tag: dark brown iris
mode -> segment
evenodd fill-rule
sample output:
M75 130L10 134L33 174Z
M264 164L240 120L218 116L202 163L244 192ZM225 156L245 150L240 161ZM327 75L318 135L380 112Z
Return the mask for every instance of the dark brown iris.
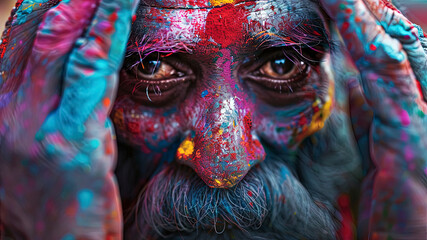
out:
M280 59L275 59L270 61L272 71L276 74L279 75L283 75L291 71L294 66L294 65L292 62L285 58L278 58Z
M192 70L184 63L177 58L166 58L155 54L152 56L147 56L141 60L137 54L135 54L129 58L128 62L137 61L135 65L128 64L128 69L123 69L119 89L119 94L127 95L134 100L134 101L147 106L158 107L162 107L175 104L185 96L186 91L194 77Z
M157 73L162 63L160 60L145 59L139 64L138 65L138 69L142 74L149 75L153 75Z

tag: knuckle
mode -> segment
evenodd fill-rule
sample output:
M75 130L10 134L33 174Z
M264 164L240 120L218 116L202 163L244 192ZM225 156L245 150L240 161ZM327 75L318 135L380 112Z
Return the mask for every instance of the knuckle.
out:
M367 68L379 68L388 65L398 66L398 68L404 67L407 63L407 55L403 49L402 45L398 40L391 37L387 33L382 32L375 37L372 41L365 45L365 56L358 61L358 65Z

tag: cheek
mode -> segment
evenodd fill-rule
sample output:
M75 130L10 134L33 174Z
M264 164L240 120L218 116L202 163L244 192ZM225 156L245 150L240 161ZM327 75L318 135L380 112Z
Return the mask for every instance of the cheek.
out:
M171 108L167 110L163 109L156 109L145 107L130 100L128 96L121 96L116 100L111 114L111 118L114 123L117 135L120 140L128 144L140 147L144 153L159 152L166 150L175 142L179 136L182 122L181 118L177 112L176 108Z
M328 56L326 60L317 70L313 70L307 86L302 90L309 93L310 97L305 99L294 105L284 108L277 108L266 106L262 101L256 101L256 108L257 116L254 120L257 133L267 142L271 145L277 148L283 149L284 147L289 150L295 150L303 139L324 127L324 123L329 116L333 106L334 90L334 84L332 75L329 70L330 66Z

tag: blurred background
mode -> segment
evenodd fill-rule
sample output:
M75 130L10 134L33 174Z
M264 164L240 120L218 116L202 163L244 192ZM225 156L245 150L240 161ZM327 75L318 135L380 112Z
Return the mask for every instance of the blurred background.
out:
M14 7L16 0L0 0L0 34L3 32L4 26L10 14L12 8Z
M391 2L395 2L398 6L405 14L410 20L419 25L423 28L426 33L427 31L427 0L394 0ZM0 0L0 33L3 33L4 25L10 15L10 11L13 7L16 1L17 0Z
M413 22L419 25L423 28L424 32L427 32L427 0L402 0L398 1L391 1L394 2L398 2L397 5L402 5L400 6L399 6L405 14L406 17Z

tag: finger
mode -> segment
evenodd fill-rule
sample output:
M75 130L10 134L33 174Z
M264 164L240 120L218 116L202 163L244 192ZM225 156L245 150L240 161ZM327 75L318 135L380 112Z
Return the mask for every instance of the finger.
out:
M49 75L58 75L57 71L52 70L58 69L61 62L59 58L65 58L67 53L71 50L75 40L83 33L84 28L89 22L99 0L91 0L87 1L81 0L64 1L55 7L50 8L60 2L56 0L45 3L39 3L39 1L25 1L19 6L14 23L10 30L19 30L10 32L2 46L2 54L6 54L6 45L9 41L9 39L13 39L14 44L8 46L8 52L4 64L2 61L2 70L7 71L9 76L13 77L17 73L25 71L18 64L26 63L28 58L29 60L26 69L37 69L37 71L31 71L32 78L34 82L27 84L28 89L35 85L44 84L44 80L49 78ZM21 82L9 82L14 85L14 91ZM39 21L40 16L44 17L39 25ZM13 61L8 60L11 56ZM11 64L15 66L5 66ZM80 10L85 8L85 11ZM19 57L21 59L14 59Z
M40 101L54 89L57 89L66 57L73 47L76 41L82 34L92 17L98 4L99 0L71 0L67 1L63 1L55 7L49 10L44 16L44 18L38 29L29 61L26 71L32 72L28 83L24 87L30 89L31 95L35 97Z
M421 93L425 101L427 101L427 53L423 48L421 39L424 39L424 34L421 28L411 22L391 3L384 0L364 0L367 6L386 32L388 34L392 37L399 40L405 51L413 71L420 86Z
M130 30L131 20L133 12L136 6L136 1L128 0L106 0L101 2L99 8L96 13L95 18L88 30L87 34L79 40L80 44L75 47L71 53L66 71L63 96L58 110L60 119L59 124L65 137L69 139L78 139L83 136L83 132L74 131L83 125L104 123L108 115L112 103L114 99L118 81L118 71L121 66ZM86 120L95 121L95 123L90 123Z
M39 25L43 18L45 12L58 3L58 0L53 0L45 2L37 3L33 1L17 1L11 15L5 25L5 29L0 42L0 73L0 85L4 84L1 90L5 91L16 90L14 86L19 78L28 57Z
M23 136L34 136L49 112L51 112L57 104L59 96L60 80L62 77L63 66L68 53L73 46L75 41L83 32L86 26L92 17L98 0L71 0L67 1L63 1L58 5L50 9L44 14L42 23L39 26L35 38L19 38L20 36L25 37L35 35L31 32L32 28L22 28L23 35L17 35L13 40L18 43L25 40L28 41L23 44L32 46L29 52L22 52L23 48L17 47L16 52L10 53L16 57L13 61L22 61L21 65L26 69L18 68L18 76L14 79L8 79L12 85L11 89L14 89L15 97L11 98L13 104L8 108L13 110L12 114L6 112L7 117L6 121L12 130L11 131L15 133L11 139L12 145L20 146L21 150L26 150L33 139L27 137L22 140ZM31 11L38 11L43 12L48 6L41 4L40 6L38 1L25 1L21 6L21 13L19 10L17 19L23 22L27 21L33 25L33 17L40 15ZM19 116L14 120L13 116ZM36 9L37 6L43 9ZM18 93L15 92L18 86ZM30 53L30 57L25 55Z
M415 26L418 28L420 37L421 44L426 54L427 52L427 33L426 33L417 25Z
M323 6L328 13L336 22L344 42L361 74L364 93L366 99L373 109L378 119L384 122L401 125L408 124L406 120L402 122L405 117L404 111L400 106L403 101L410 103L408 108L419 108L418 104L412 104L419 101L420 97L416 85L416 81L405 52L402 47L401 43L387 34L361 0L322 0Z
M418 40L419 35L418 30L411 21L410 21L391 3L384 0L363 0L367 7L379 23L387 33L391 36L400 40L404 42L412 42Z
M54 114L56 126L52 129L60 131L66 140L79 144L84 139L94 139L102 143L103 148L98 148L92 152L82 152L81 155L87 159L87 165L92 166L91 175L99 177L105 176L104 183L111 183L102 190L93 185L93 195L104 199L109 203L109 207L100 212L97 207L89 208L80 215L86 219L91 219L95 216L94 222L105 225L104 232L109 238L120 239L121 231L120 206L117 189L112 172L115 159L115 151L108 151L108 145L113 141L112 132L105 134L106 130L113 130L107 117L116 91L118 80L118 72L121 65L130 31L131 19L137 1L129 0L102 0L87 33L80 39L70 55L67 65L64 83L64 90L60 105ZM89 232L98 231L98 229L90 229ZM49 131L48 126L44 129Z
M345 43L354 61L358 66L362 64L362 60L375 61L375 54L379 54L377 50L379 46L378 38L383 38L389 43L399 43L395 40L387 38L385 33L381 26L377 24L376 20L373 15L369 12L362 0L321 0L325 10L329 14L331 18L335 20ZM394 51L390 54L395 54L399 52L399 49L389 49ZM372 65L369 64L365 64L364 68ZM395 45L399 46L399 44L390 44L396 48ZM399 56L391 56L395 58Z

